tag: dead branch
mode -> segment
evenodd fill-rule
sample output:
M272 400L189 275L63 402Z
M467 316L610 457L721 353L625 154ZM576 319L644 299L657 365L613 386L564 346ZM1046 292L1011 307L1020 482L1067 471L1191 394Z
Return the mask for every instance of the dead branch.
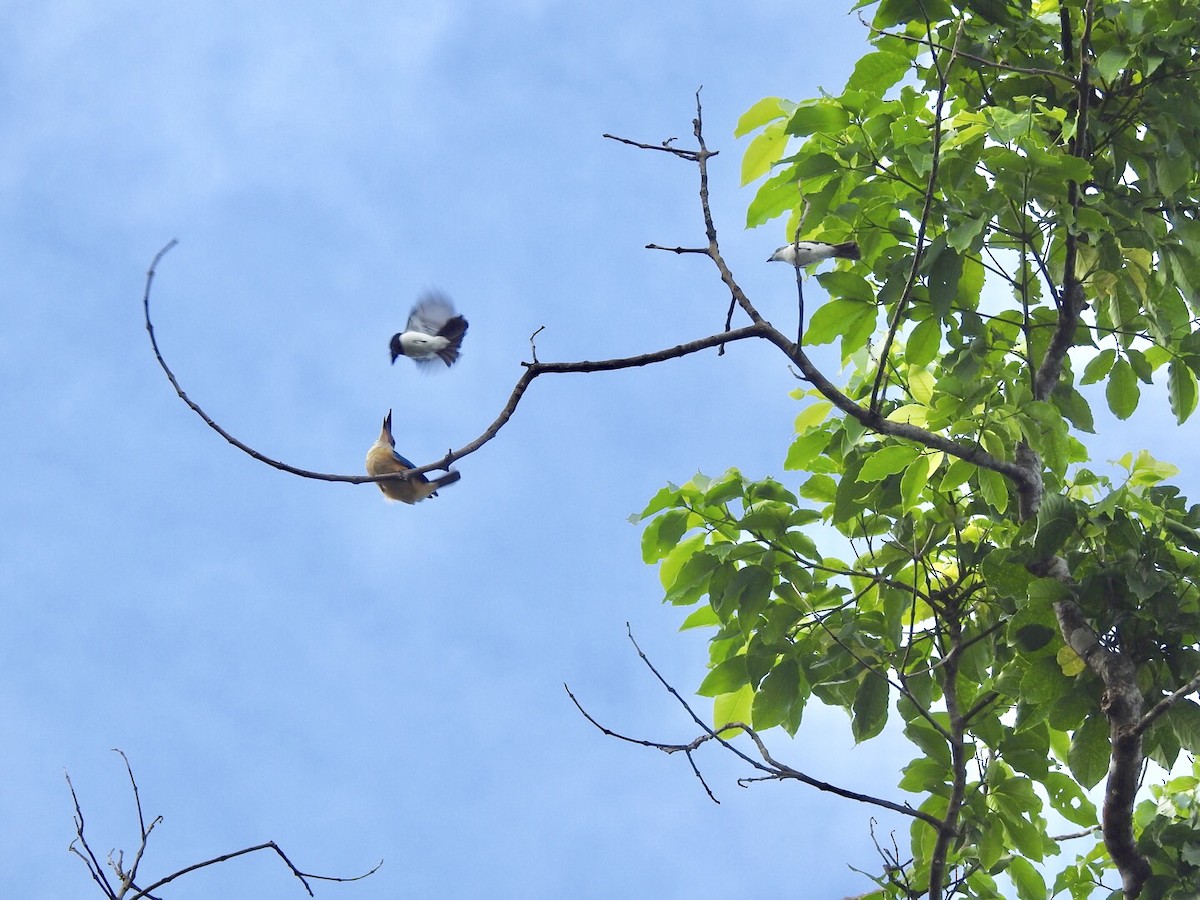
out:
M309 881L350 882L361 880L375 873L383 864L382 860L370 870L357 876L343 877L323 875L301 871L273 840L227 853L187 866L159 879L146 887L139 887L136 882L137 872L155 826L163 821L162 816L156 816L147 826L143 814L138 786L127 756L122 750L114 748L114 752L119 753L125 763L136 805L139 829L139 841L133 864L126 871L123 851L110 851L107 861L119 884L113 886L85 836L83 811L69 775L65 775L74 805L75 837L68 850L83 860L92 878L109 900L156 900L153 891L192 872L236 858L263 850L272 850L301 883L310 896L315 896Z
M533 380L542 374L585 373L617 370L648 365L678 358L735 341L767 336L764 322L655 351L628 357L591 361L544 363L537 361L533 338L541 328L531 336L533 362L520 363L526 370L516 384L499 416L479 437L457 450L451 450L440 460L404 472L377 476L331 474L301 468L270 457L256 450L227 431L201 408L182 388L177 378L160 351L150 315L151 288L158 264L165 254L178 243L173 239L156 254L147 273L143 298L144 320L155 357L180 399L212 429L233 446L257 461L293 475L316 480L357 484L404 480L435 469L446 469L454 462L476 451L495 437L512 416L520 400Z
M699 771L692 753L712 740L763 774L759 776L738 778L738 784L744 787L754 782L794 780L828 793L889 810L924 821L939 830L943 825L935 816L902 804L854 791L814 778L775 759L757 731L747 723L734 721L721 724L719 728L710 727L656 668L633 636L630 625L626 623L627 635L642 661L660 683L677 701L701 730L701 734L689 742L664 742L626 736L603 725L588 712L565 684L564 688L575 706L588 721L604 734L622 741L659 750L668 754L684 752L695 773L711 799L718 802ZM760 758L757 759L739 748L723 735L730 731L742 731L752 740Z

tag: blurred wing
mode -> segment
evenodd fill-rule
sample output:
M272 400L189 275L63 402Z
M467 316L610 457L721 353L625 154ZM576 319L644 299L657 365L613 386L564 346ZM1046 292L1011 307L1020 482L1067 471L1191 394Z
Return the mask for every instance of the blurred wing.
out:
M405 331L417 331L432 335L437 335L447 322L455 316L455 310L449 298L439 293L428 293L421 297L417 303L412 309L406 327Z

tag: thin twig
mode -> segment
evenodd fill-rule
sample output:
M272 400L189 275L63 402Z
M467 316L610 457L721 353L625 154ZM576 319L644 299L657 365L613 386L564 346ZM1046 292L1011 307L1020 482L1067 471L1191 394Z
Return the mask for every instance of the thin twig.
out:
M714 737L710 734L705 734L686 744L674 744L635 738L619 733L605 726L588 713L570 689L564 682L564 689L573 703L586 720L607 736L626 742L658 750L668 754L679 752L685 753L692 767L694 773L701 783L710 799L715 803L720 804L700 772L692 756L692 752L700 746Z
M934 107L930 171L928 176L921 215L919 220L909 275L895 308L880 356L880 362L872 388L869 409L878 413L882 399L881 394L892 343L903 320L903 315L917 283L926 245L925 238L932 212L934 197L937 190L943 132L942 126L949 71L953 64L962 27L961 22L955 36L954 47L949 49L949 58L944 71L940 66L936 52L932 54L939 76L938 92Z
M572 701L587 720L604 733L623 741L660 750L668 753L685 752L698 778L704 783L691 754L706 742L715 741L737 757L765 775L760 778L741 778L737 781L743 786L754 781L777 780L796 780L822 791L883 808L924 821L936 828L940 826L939 820L934 816L911 807L846 789L811 777L774 759L755 729L747 723L736 721L724 723L716 728L709 726L657 669L633 636L630 624L626 623L627 636L640 658L663 687L670 693L702 731L701 735L686 744L658 742L625 736L605 727L586 712L568 688L564 686ZM746 733L756 746L762 761L753 758L721 735L729 731L741 731ZM710 798L717 799L708 791Z
M369 871L357 876L345 877L326 876L301 871L295 865L274 841L268 841L261 844L224 854L181 869L161 879L130 898L134 900L148 896L149 892L173 881L182 876L194 871L252 853L264 850L272 850L279 856L291 871L301 882L310 896L315 896L308 880L344 883L358 881L373 875L383 864L382 860Z
M367 872L356 876L344 877L322 875L300 871L274 840L221 855L184 867L143 888L137 887L134 880L149 838L154 828L163 819L159 815L147 826L143 815L138 787L127 756L122 750L113 748L124 760L134 795L139 817L140 845L134 862L128 873L123 870L123 851L113 851L109 856L109 863L121 881L119 892L112 887L104 873L103 868L84 836L84 818L79 800L68 773L65 774L75 809L76 838L68 849L84 861L91 876L110 900L125 900L128 890L136 892L128 896L127 900L154 899L152 891L194 871L232 859L262 850L273 850L301 882L310 896L314 896L309 880L345 883L361 880L375 873L383 865L383 859ZM83 848L82 852L76 845L76 840Z

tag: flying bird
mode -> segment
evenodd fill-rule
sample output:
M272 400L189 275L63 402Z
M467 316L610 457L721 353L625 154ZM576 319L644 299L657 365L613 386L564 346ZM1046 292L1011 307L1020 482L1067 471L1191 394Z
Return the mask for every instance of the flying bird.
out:
M831 258L860 259L860 252L858 244L852 241L836 244L808 241L799 241L798 244L788 244L779 248L766 261L783 261L798 267Z
M449 367L457 360L462 342L469 324L462 315L457 315L452 302L445 295L438 293L428 293L421 297L411 311L404 331L393 336L390 342L391 359L393 364L399 356L407 356L419 364L426 365L439 358Z
M391 431L392 413L390 409L384 420L379 438L371 447L366 458L367 473L373 476L403 472L416 468L413 463L395 451L395 442ZM430 496L435 496L438 488L458 481L462 477L458 471L450 471L445 475L431 481L421 473L404 480L393 480L378 482L378 486L388 499L414 504Z

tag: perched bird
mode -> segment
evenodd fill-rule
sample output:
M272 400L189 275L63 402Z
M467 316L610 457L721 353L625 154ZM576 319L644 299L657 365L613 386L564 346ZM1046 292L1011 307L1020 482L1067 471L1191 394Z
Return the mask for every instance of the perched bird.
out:
M798 244L788 244L779 248L766 261L782 261L800 267L830 258L844 258L854 260L860 259L860 252L857 243L852 241L836 244L808 241L799 241Z
M422 296L411 311L404 331L391 337L390 345L392 364L400 356L406 356L423 365L432 363L437 356L449 367L457 360L462 342L469 324L462 316L457 314L449 298L439 293L429 293Z
M370 449L366 458L367 474L374 476L409 471L417 466L394 450L395 444L391 429L392 413L390 409L384 420L380 436ZM445 475L432 481L420 473L406 480L393 480L376 483L387 498L413 504L436 494L436 489L458 481L462 475L456 471L450 471Z

